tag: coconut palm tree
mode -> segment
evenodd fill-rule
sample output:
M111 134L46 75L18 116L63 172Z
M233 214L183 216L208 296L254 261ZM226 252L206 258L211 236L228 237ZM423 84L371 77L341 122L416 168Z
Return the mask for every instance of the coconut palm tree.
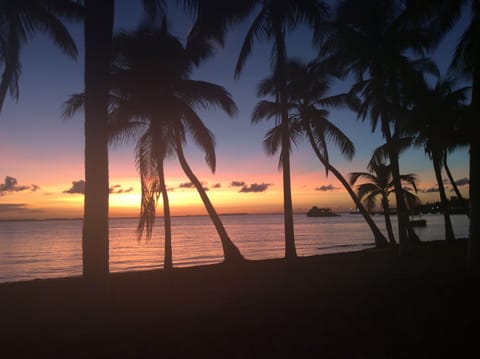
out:
M366 207L370 210L375 209L377 198L380 198L381 204L384 214L389 241L391 245L396 245L390 217L389 195L395 191L393 182L391 166L387 164L374 161L369 164L369 172L354 172L350 173L350 185L355 185L360 178L367 182L357 185L357 193L359 198L364 202ZM418 197L403 186L403 193L406 202L410 208L419 203ZM417 193L416 178L414 174L400 175L403 183L412 186Z
M432 160L440 196L444 218L446 240L450 241L455 238L449 212L448 202L441 172L448 152L453 150L461 145L464 136L460 129L459 125L465 112L466 102L470 89L469 87L465 87L456 89L455 81L451 79L444 79L438 81L436 85L432 87L425 83L423 87L417 86L416 90L411 92L417 97L410 112L411 117L408 126L417 136L416 141L417 145L422 145L428 155ZM449 134L446 139L446 134Z
M418 2L412 2L412 10L410 14L413 20L429 25L429 35L431 39L431 47L435 48L441 40L460 19L466 19L467 26L458 43L454 54L450 70L454 74L459 78L464 78L472 84L469 121L465 121L464 127L465 133L470 134L468 141L470 148L470 174L469 178L470 218L478 218L480 211L480 175L476 169L476 165L480 160L480 143L473 138L475 117L480 113L480 11L480 3L475 0L430 0ZM470 220L468 262L473 265L480 265L480 224L476 221Z
M321 30L324 26L326 17L328 13L328 6L321 0L258 0L256 9L258 10L243 42L235 70L235 77L239 76L253 47L255 40L273 40L272 57L272 70L276 74L275 79L278 83L276 87L277 91L276 98L282 109L277 130L281 132L280 141L280 155L283 178L283 194L284 208L285 258L296 258L296 253L294 234L293 214L290 173L291 129L289 124L287 103L288 99L286 84L286 74L287 52L285 38L287 31L291 30L301 23L307 24L312 30L316 39L320 37Z
M214 137L198 115L196 109L218 107L232 117L237 110L230 95L223 87L207 82L189 79L189 75L194 64L189 51L169 32L164 18L159 26L145 23L132 33L119 33L114 40L114 59L111 70L110 83L110 119L109 128L111 141L120 141L142 134L137 144L136 157L142 185L141 217L139 221L138 230L140 237L145 229L148 239L151 235L156 212L156 204L161 194L163 201L166 247L165 268L171 268L171 233L169 204L163 164L167 157L176 155L185 173L195 186L219 235L223 248L226 262L243 260L243 256L230 239L219 217L200 182L191 169L185 157L183 149L188 132L205 153L205 159L213 173L216 167L215 146ZM73 97L67 105L65 113L69 115L81 106Z
M82 234L82 249L83 277L97 289L101 291L107 290L108 286L109 263L108 210L109 187L108 174L108 115L107 110L109 86L108 74L111 60L111 47L113 27L114 0L108 0L100 2L92 0L84 0L85 12L84 33L85 41L85 68L84 72L85 90L85 121L84 125L85 135L85 179L84 216Z
M327 94L335 77L341 75L334 70L332 65L324 61L315 61L305 64L297 60L290 60L287 64L287 85L289 97L288 105L290 114L291 128L295 132L292 139L302 136L308 139L315 153L326 170L326 176L330 172L342 183L372 231L376 246L381 247L387 245L387 241L345 178L332 164L329 158L328 143L331 142L339 148L341 152L347 159L352 160L354 153L354 145L343 132L328 119L329 114L328 108L348 107L355 109L358 104L358 98L351 93L328 96ZM281 112L277 102L263 101L257 105L253 118L255 122ZM258 96L275 95L275 80L270 76L258 85Z
M355 76L356 82L354 88L361 96L363 101L358 114L359 118L364 120L369 116L373 132L379 125L387 144L392 171L397 206L400 252L404 253L409 241L408 232L408 213L402 192L399 165L398 149L395 145L401 136L402 120L408 104L405 100L406 82L418 81L426 71L436 73L436 69L430 61L422 56L417 60L412 60L407 54L417 52L423 55L422 51L428 44L421 31L405 21L405 2L373 0L361 1L344 0L339 2L336 11L336 25L324 47L330 55L332 60L344 65L347 70Z
M19 86L18 82L21 74L21 67L20 54L21 50L33 37L37 33L44 33L48 35L59 49L68 56L75 59L78 52L75 43L63 21L80 21L83 13L81 6L75 1L66 0L62 1L36 0L19 0L17 1L1 1L0 6L0 64L3 69L0 82L0 112L1 112L7 92L10 91L11 96L14 100L18 100L19 94Z

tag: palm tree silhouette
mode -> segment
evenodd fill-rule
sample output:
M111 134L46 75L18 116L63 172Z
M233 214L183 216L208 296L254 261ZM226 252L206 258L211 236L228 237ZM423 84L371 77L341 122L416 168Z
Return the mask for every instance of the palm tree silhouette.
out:
M460 78L465 78L472 83L472 90L470 108L470 115L463 128L469 136L468 141L470 148L470 177L469 182L470 218L478 218L480 211L480 173L475 169L480 160L480 143L473 138L475 117L480 113L480 52L480 36L479 32L480 24L480 4L475 0L431 0L433 1L418 2L411 13L413 20L429 25L429 32L432 48L436 47L445 34L461 19L468 19L466 28L457 45L450 68L451 72ZM469 264L476 265L480 264L480 224L476 221L470 220L469 240L467 260Z
M289 97L289 108L293 143L300 136L307 137L315 153L326 170L326 174L331 171L344 186L372 231L376 246L381 247L387 245L387 241L347 181L342 175L331 163L329 159L328 142L333 142L347 159L352 160L354 153L354 145L343 132L328 120L329 113L327 108L349 107L355 109L358 103L358 98L350 93L330 96L326 95L330 88L335 74L331 65L325 61L315 61L307 64L291 59L287 64L287 85ZM256 107L253 119L257 121L276 113L280 114L280 107L277 102L262 101ZM271 77L261 82L258 87L259 95L275 95L275 80Z
M393 182L391 166L386 164L374 161L369 164L368 172L354 172L350 173L350 185L355 185L360 178L367 181L357 186L357 193L359 198L364 202L366 207L370 210L375 209L377 199L379 196L384 214L389 241L391 245L396 245L390 217L389 195L395 191ZM406 202L410 208L419 202L418 197L407 189L402 188L403 193ZM408 174L406 175L400 175L402 182L412 186L417 193L416 178L415 174Z
M434 87L430 87L426 82L423 87L417 87L414 96L418 97L411 112L411 123L407 126L417 134L416 143L423 146L426 152L432 160L442 206L442 211L444 215L445 231L445 236L448 241L455 239L449 212L448 202L441 172L444 166L448 152L460 146L464 138L464 134L459 130L462 118L465 112L466 102L470 88L466 87L455 89L455 81L451 79L444 79L438 81Z
M369 0L360 2L349 0L345 0L338 3L336 25L325 45L327 52L331 54L332 60L345 65L346 69L355 75L356 81L353 89L361 94L363 101L357 116L362 119L370 118L373 132L380 123L382 133L386 140L393 177L397 207L400 253L404 253L411 239L408 235L408 213L402 192L399 165L399 150L396 146L402 133L402 121L408 105L405 100L406 86L419 79L424 72L437 73L436 67L421 52L429 43L423 36L419 36L420 30L406 22L406 9L402 1L387 1ZM412 60L408 55L413 52L420 52L422 56L420 59Z
M318 39L328 11L328 7L324 2L317 0L305 0L301 1L291 0L266 0L257 2L258 6L258 11L248 31L240 52L235 71L235 77L239 76L247 59L251 52L255 40L273 39L272 58L272 68L277 82L277 88L276 98L281 107L281 112L276 130L280 137L278 138L281 151L280 157L283 176L284 221L285 231L285 258L295 258L296 256L290 174L291 129L289 123L287 103L288 99L286 84L286 74L287 52L285 38L287 31L291 30L301 23L306 23L314 31L314 38Z
M75 1L24 0L16 1L3 1L0 7L0 63L3 63L3 70L0 83L0 112L1 112L7 92L10 91L11 96L14 100L18 100L19 94L19 86L18 82L21 74L21 66L20 55L21 49L36 33L41 32L47 34L60 49L68 56L75 59L78 52L74 41L69 32L62 21L77 21L82 19L82 7Z
M223 87L207 82L189 79L189 75L194 65L188 48L184 48L180 42L168 32L166 22L164 18L159 26L145 23L132 33L119 33L114 40L114 59L111 72L110 111L110 136L112 141L120 141L137 136L142 131L136 147L137 166L140 172L142 188L141 215L138 227L139 237L146 231L147 239L151 236L156 210L156 204L161 194L163 200L165 235L165 268L172 268L170 210L163 163L168 156L176 155L186 175L195 186L220 237L226 262L243 261L243 256L230 239L202 184L192 171L185 157L183 149L188 132L205 153L205 160L213 173L216 168L215 143L213 135L196 112L197 108L220 108L230 116L234 115L237 109L230 95ZM65 113L68 116L81 107L81 95L72 98L67 102Z

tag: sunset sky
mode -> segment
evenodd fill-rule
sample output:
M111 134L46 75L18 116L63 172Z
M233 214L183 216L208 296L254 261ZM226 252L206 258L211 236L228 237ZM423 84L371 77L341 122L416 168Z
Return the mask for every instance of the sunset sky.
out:
M80 217L82 213L83 150L84 146L83 113L65 122L60 117L62 104L70 94L81 92L83 87L83 30L81 25L69 25L80 52L76 62L66 57L43 36L38 36L23 49L21 56L23 68L20 84L20 98L17 104L7 97L0 119L0 219L28 218ZM245 212L280 212L282 208L282 178L278 166L278 156L270 157L263 151L262 140L272 123L250 124L250 117L256 101L256 84L269 73L271 43L257 43L239 80L233 78L234 68L249 21L233 28L226 39L226 46L197 69L192 77L223 85L230 92L239 109L238 115L232 120L220 111L201 112L203 120L216 136L217 170L215 174L210 173L201 153L191 144L187 146L187 157L197 175L209 189L208 194L220 213ZM294 211L303 212L315 205L340 211L352 208L354 204L334 176L325 177L325 171L306 142L299 145L292 154L292 184ZM111 216L135 216L139 214L140 184L134 161L133 143L112 147L110 155ZM345 161L334 147L330 147L331 162L345 175L352 171L364 171L373 149L383 143L381 134L371 134L369 123L358 122L354 113L344 110L331 112L330 119L347 134L356 146L356 155L352 162ZM175 159L169 159L166 170L172 214L176 215L204 213L198 194L191 188ZM432 164L421 149L412 149L401 156L402 172L418 174L421 199L425 202L438 200ZM143 16L141 8L133 7L133 1L116 1L115 28L134 28ZM315 53L311 46L311 36L301 29L289 35L288 55L310 61ZM468 197L468 152L464 149L453 153L449 159L451 169L464 195ZM459 37L461 26L446 39L441 50L433 55L443 71L447 68L454 45ZM192 22L187 19L180 21L178 14L169 20L171 31L183 41ZM348 84L339 83L331 93L348 90Z

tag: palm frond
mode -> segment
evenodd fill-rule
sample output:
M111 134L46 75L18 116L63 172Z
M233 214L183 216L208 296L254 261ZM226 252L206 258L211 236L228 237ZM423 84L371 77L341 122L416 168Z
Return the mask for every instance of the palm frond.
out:
M234 77L237 78L239 77L246 61L251 52L253 45L255 39L260 40L264 39L268 37L269 32L266 26L266 23L268 15L267 9L263 8L257 16L248 31L244 41L242 45L239 57L235 68Z

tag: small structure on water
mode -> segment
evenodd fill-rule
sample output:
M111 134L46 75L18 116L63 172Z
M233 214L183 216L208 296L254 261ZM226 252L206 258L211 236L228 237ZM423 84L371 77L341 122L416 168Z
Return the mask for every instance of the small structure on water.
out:
M339 215L333 212L331 208L321 208L314 206L305 214L309 217L334 217L339 216Z

